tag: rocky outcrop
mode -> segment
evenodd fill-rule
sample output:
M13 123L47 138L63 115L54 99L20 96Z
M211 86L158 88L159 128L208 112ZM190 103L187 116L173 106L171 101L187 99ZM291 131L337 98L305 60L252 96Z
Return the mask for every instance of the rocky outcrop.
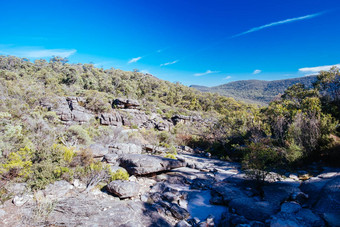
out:
M92 119L98 119L101 125L110 126L125 126L150 129L154 128L160 131L170 131L171 127L180 122L187 124L203 123L206 124L213 124L213 119L208 119L204 120L199 116L193 116L175 115L170 119L166 119L155 113L147 114L141 110L139 102L137 100L127 99L114 99L112 106L113 110L103 113L95 113L85 108L86 104L86 101L84 97L61 97L57 98L56 105L47 100L41 101L40 105L50 111L56 112L62 122L68 125L75 124L82 124L88 122Z
M91 112L91 111L86 110L83 106L85 102L85 99L81 97L67 97L65 98L58 98L56 102L56 105L54 105L47 100L44 101L40 103L40 105L46 108L50 111L54 111L59 117L61 121L67 124L78 123L76 124L81 124L90 121L90 119L94 118L94 116Z
M124 109L139 109L140 107L140 105L138 101L136 100L130 99L126 99L118 98L114 100L112 106L113 108Z
M122 126L123 122L121 115L117 112L115 111L113 111L109 113L103 113L99 114L97 118L99 119L101 125L119 126Z
M149 155L137 154L131 154L129 155L122 155L119 161L121 166L127 170L129 174L136 175L144 175L169 170L176 168L178 168L184 166L184 163L181 161L167 158Z
M176 114L177 115L172 116L171 121L172 119L173 124L175 125L179 123L188 124L186 123L193 122L198 122L202 121L202 118L198 116L188 116Z
M123 199L126 198L134 197L138 195L140 189L140 185L136 182L133 182L118 180L114 181L113 181L107 185L107 190L111 193Z

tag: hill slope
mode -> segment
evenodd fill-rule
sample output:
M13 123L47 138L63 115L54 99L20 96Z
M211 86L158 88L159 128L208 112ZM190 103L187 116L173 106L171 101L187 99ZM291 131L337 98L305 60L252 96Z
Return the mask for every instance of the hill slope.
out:
M248 80L236 81L221 85L212 87L209 87L194 85L189 86L192 87L203 92L211 92L220 94L229 97L231 97L237 100L241 100L246 102L262 104L268 104L273 98L279 94L283 93L287 88L297 83L302 83L308 88L312 87L312 83L316 80L316 76L309 76L305 77L289 79L271 81L255 80Z

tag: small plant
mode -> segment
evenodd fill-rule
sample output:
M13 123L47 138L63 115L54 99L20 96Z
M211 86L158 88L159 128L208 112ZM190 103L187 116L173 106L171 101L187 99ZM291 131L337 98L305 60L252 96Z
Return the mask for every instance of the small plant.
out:
M173 159L177 159L175 155L170 153L167 154L163 157Z
M110 173L111 177L111 181L118 180L129 180L129 175L127 171L125 170L119 169L115 172L112 172Z

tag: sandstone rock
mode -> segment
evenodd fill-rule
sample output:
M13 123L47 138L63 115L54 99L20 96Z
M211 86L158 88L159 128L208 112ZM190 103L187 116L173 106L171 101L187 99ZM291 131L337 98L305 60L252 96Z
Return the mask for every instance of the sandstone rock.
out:
M184 163L178 160L177 160L161 157L148 155L136 154L131 154L129 155L123 155L120 159L120 166L124 167L131 175L143 175L172 169L182 167Z
M73 185L75 188L85 190L86 189L86 185L78 179L76 179L73 181Z
M271 218L270 222L270 226L279 226L277 227L286 226L325 226L325 225L321 218L315 214L310 210L306 209L301 209L296 213L292 213L280 212Z
M118 197L123 199L124 198L134 197L138 195L140 187L139 183L133 182L119 180L115 180L117 181L112 181L111 183L107 185L107 190L111 193L118 196Z
M112 153L104 155L103 160L103 161L114 165L119 163L117 163L117 162L119 158L119 155L114 153Z
M56 200L60 200L62 199L70 193L71 193L71 189L72 189L75 187L68 182L64 180L60 180L62 181L57 181L52 184L47 185L43 192L46 198L52 201Z
M215 183L212 187L212 191L216 193L212 195L220 196L222 197L225 204L227 204L232 200L234 199L247 197L245 193L237 187L232 184L225 182L217 182L219 183Z
M142 152L142 147L139 145L138 145L131 143L113 143L115 144L110 144L108 147L110 154L141 154Z
M89 149L92 153L94 158L98 158L102 157L108 153L108 148L102 145L102 144L94 143L96 144L91 144L89 147Z
M193 225L190 225L187 221L183 220L181 220L181 221L177 223L175 227L190 227Z
M85 102L84 98L80 97L69 97L65 98L60 98L58 101L57 108L53 109L51 106L51 110L56 112L56 113L60 118L60 120L67 122L83 123L87 122L94 117L90 112L90 111L86 110L83 106L79 105L79 103L83 103Z
M118 98L113 101L113 107L119 108L132 109L138 109L140 106L139 102L137 100L129 99L124 99Z
M336 213L340 214L340 176L338 176L333 178L328 182L326 183L320 192L318 200L314 206L314 209L321 213Z
M191 184L191 189L199 189L203 190L210 189L213 184L215 180L213 178L207 179L203 179L197 178L193 180Z
M99 119L101 125L122 126L120 125L124 124L122 122L122 118L118 112L113 112L109 113L103 113L99 114L97 118Z
M232 226L236 226L244 224L249 224L249 222L244 216L240 216L236 214L231 214L230 219L230 224L231 222Z
M299 211L300 209L301 211L301 207L298 203L294 202L286 202L282 204L281 207L281 212L290 213L295 213Z
M169 131L171 126L171 123L166 121L165 122L161 122L156 124L155 128L159 130L160 131Z
M302 183L300 188L302 192L306 193L309 197L307 203L309 206L313 206L318 200L320 196L320 194L323 188L326 184L326 183L330 181L332 179L325 179L314 177L313 177L306 181L305 181Z
M29 191L27 187L27 184L25 183L9 183L11 184L6 184L5 188L7 189L8 193L15 195L23 194L24 193L28 191Z
M178 219L182 220L187 218L191 215L190 214L186 209L180 207L179 205L175 204L171 204L170 208L169 208L173 216Z
M324 213L323 216L324 220L327 222L328 226L340 226L340 218L339 213Z
M14 205L19 207L22 206L29 201L31 201L33 199L33 195L29 194L25 194L21 195L16 195L13 199L13 201Z
M263 221L267 220L270 216L276 213L277 209L271 204L269 202L257 201L251 198L247 198L243 197L245 198L238 198L234 199L229 202L229 207L235 209L237 214L241 215L248 219L252 220Z
M263 187L264 197L265 200L276 206L280 206L281 203L285 201L294 193L300 192L299 188L300 184L299 182L276 182L270 184Z
M298 223L294 220L287 219L274 217L270 222L270 227L300 227L300 224Z
M67 198L62 200L57 203L55 208L49 215L47 219L42 225L46 226L121 226L142 227L159 226L170 227L175 220L171 219L172 223L162 217L153 206L140 201L122 200L115 201L110 199L112 196L103 197L106 199L98 199L98 197L91 194L79 194L74 197Z

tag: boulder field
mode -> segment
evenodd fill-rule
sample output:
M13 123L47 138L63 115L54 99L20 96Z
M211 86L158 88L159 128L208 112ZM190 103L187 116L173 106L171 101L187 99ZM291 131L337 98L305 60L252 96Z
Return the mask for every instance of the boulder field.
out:
M227 162L192 153L185 152L189 148L183 147L176 160L154 155L145 154L145 148L132 144L111 144L104 149L100 146L102 161L109 163L114 168L126 169L130 175L129 181L116 180L101 189L86 190L86 186L77 179L72 182L58 181L49 185L43 190L30 192L24 183L17 183L5 186L16 196L0 206L0 226L138 226L226 226L340 226L340 173L338 169L319 167L320 171L313 176L306 180L300 180L299 174L286 173L287 177L277 175L260 187L243 173L238 163Z

